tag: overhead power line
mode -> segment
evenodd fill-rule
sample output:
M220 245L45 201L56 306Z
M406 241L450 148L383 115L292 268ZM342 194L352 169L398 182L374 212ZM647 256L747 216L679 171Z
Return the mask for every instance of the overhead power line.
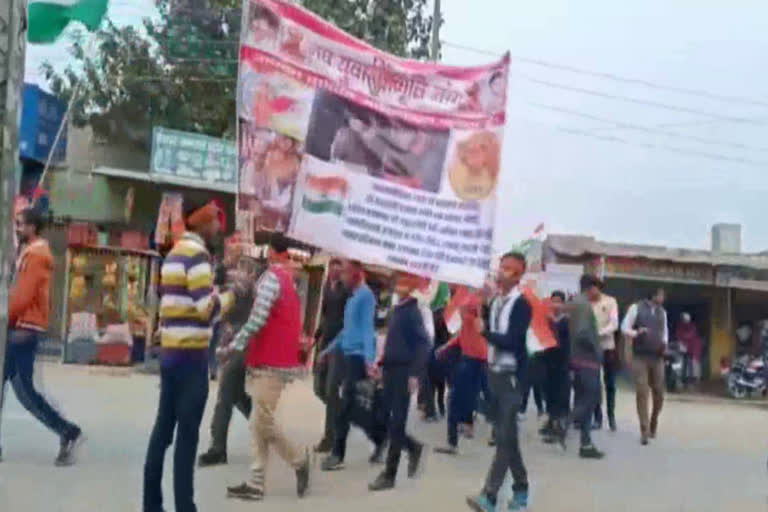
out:
M736 123L760 125L766 124L761 121L753 118L730 116L659 102L619 95L612 94L602 91L591 89L572 86L540 79L520 73L518 74L530 82L548 87L619 101L676 112L692 114L703 116L716 120Z
M721 94L699 89L686 88L667 85L647 80L624 76L613 73L590 70L534 58L512 55L512 59L534 65L550 69L591 76L604 79L642 86L649 88L668 91L674 93L701 97L723 102L737 103L768 108L768 101L763 101L753 98ZM447 41L442 41L443 45L454 48L488 56L501 57L501 53L458 44Z
M737 157L733 157L716 153L712 153L673 146L665 144L659 144L651 142L642 142L634 141L612 135L602 135L587 131L548 123L544 123L524 118L517 119L534 124L548 127L565 134L591 138L607 142L619 143L624 145L641 147L649 149L669 151L677 154L721 162L736 163L757 168L764 169L768 169L768 161L761 161Z
M532 102L526 102L527 104L540 109L548 110L573 116L613 125L613 127L634 131L644 132L650 134L689 140L707 144L724 146L742 150L762 152L768 152L768 147L759 147L751 146L739 143L679 133L674 131L662 130L655 128L602 117L562 107Z

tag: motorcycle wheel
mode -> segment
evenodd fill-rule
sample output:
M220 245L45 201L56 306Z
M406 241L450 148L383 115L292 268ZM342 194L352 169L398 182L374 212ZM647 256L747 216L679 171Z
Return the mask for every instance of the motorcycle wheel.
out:
M732 398L737 399L742 399L746 397L746 389L742 386L738 384L736 376L729 376L727 383L728 391Z

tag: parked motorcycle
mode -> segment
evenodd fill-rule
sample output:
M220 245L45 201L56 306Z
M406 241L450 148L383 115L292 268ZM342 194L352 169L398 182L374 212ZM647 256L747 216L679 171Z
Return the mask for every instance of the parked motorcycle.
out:
M682 344L677 341L671 341L665 353L665 378L667 391L673 393L679 391L685 384L686 349Z
M727 389L730 396L737 399L759 395L765 396L768 392L768 366L765 356L754 357L749 355L742 355L735 358L731 366L725 365L721 371L726 378Z

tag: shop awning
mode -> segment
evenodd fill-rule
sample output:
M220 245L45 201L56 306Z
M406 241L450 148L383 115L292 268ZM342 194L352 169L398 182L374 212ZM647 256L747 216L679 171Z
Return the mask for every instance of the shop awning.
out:
M237 190L237 186L233 184L213 183L207 183L196 180L189 180L176 176L157 174L151 174L147 172L138 171L106 167L98 167L93 170L93 174L122 179L177 186L196 189L216 191L231 194L236 194Z

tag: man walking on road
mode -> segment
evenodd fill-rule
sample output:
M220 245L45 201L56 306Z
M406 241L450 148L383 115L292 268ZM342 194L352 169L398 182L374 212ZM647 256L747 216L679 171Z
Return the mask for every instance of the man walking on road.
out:
M301 304L290 265L287 239L275 233L270 243L269 266L257 283L253 308L249 319L237 335L229 349L244 352L247 370L246 389L253 402L253 410L250 420L254 460L249 481L227 489L229 497L252 501L262 500L265 493L265 479L270 447L274 446L279 454L295 471L297 482L297 495L301 498L305 496L309 486L310 458L306 451L302 452L286 436L276 421L276 410L285 386L305 372L300 360L301 344Z
M606 414L611 431L616 431L615 410L616 386L616 373L618 369L619 359L616 348L615 335L619 328L619 320L618 305L616 299L602 292L605 283L600 282L598 287L592 287L588 297L593 309L597 324L603 363L602 369L606 398ZM603 422L602 406L599 401L595 409L595 427L601 430Z
M574 373L574 407L571 418L579 424L581 433L579 454L581 458L592 459L602 459L605 455L595 447L591 439L591 419L595 409L600 401L600 370L602 354L596 321L590 298L599 293L599 279L587 274L582 276L580 283L581 294L575 297L568 307L570 313L569 322L570 347L571 353L570 365ZM567 429L572 422L570 421L558 431L564 448Z
M390 489L394 487L403 447L407 450L409 456L407 473L409 478L414 478L419 470L424 448L422 444L406 434L406 427L411 395L418 391L420 378L425 370L427 361L431 353L431 344L417 300L413 295L414 290L418 288L421 279L410 275L401 275L396 289L397 297L404 297L393 309L389 317L387 337L381 362L383 373L383 387L384 407L388 421L389 450L384 471L369 486L370 491L380 491Z
M344 281L351 295L345 306L343 329L325 351L331 353L337 350L343 354L343 378L341 394L341 402L335 424L335 440L332 452L322 463L322 471L331 471L343 469L346 452L346 444L355 405L358 383L374 372L374 364L376 357L376 346L374 322L376 307L376 299L369 287L364 283L364 271L361 263L356 261L346 261L344 268ZM366 434L376 447L370 459L372 463L378 462L382 455L386 433L377 431L373 428L368 428Z
M200 456L198 460L199 466L204 467L227 463L227 441L233 408L237 408L247 420L250 416L252 401L245 391L245 359L242 352L234 352L222 365L216 404L211 422L211 445L208 451ZM232 283L237 294L237 299L222 325L222 348L226 347L248 319L253 302L255 274L236 268L243 252L238 239L229 239L225 245L224 265L228 268L227 282Z
M218 293L214 290L211 257L206 245L220 233L218 209L212 202L202 207L187 209L185 219L187 230L166 257L161 270L160 331L162 352L161 357L160 395L157 415L150 439L144 469L143 512L163 512L162 481L165 454L176 433L174 460L174 482L175 508L176 512L197 512L194 500L194 465L199 439L199 431L208 395L208 345L211 339L214 324L233 302L232 293Z
M509 510L524 511L528 503L528 480L519 445L518 432L518 413L521 403L520 384L527 362L526 337L532 316L532 307L519 288L519 282L526 269L525 257L518 253L508 253L501 258L499 274L500 295L491 304L489 325L484 336L488 342L489 386L494 398L497 411L495 432L496 450L483 490L480 495L467 498L468 506L478 512L489 512L496 509L497 496L509 470L513 479L513 497Z
M641 443L646 446L650 438L656 438L659 416L663 406L664 390L664 355L668 341L668 333L667 314L663 307L666 292L660 288L653 291L647 299L630 306L622 324L622 331L632 342L632 369L635 382L637 407L641 431ZM649 394L652 394L652 409L649 419Z
M76 449L84 438L80 428L62 417L35 388L33 377L35 356L39 341L48 329L49 321L49 292L51 275L53 268L53 258L47 241L39 236L44 225L42 217L35 209L24 209L17 217L17 228L19 240L24 247L18 258L16 280L10 291L10 299L8 307L8 335L3 374L2 388L0 392L0 407L4 396L6 381L10 381L19 402L37 419L60 437L60 451L54 463L58 466L67 466L74 463Z
M324 436L314 450L319 453L326 453L332 450L335 436L334 426L339 409L340 399L339 392L343 376L343 356L339 351L335 351L326 358L318 357L337 336L344 326L344 311L349 294L341 278L343 266L340 259L332 259L329 264L327 281L323 291L323 302L320 326L316 335L315 388L316 395L324 402L326 407Z

